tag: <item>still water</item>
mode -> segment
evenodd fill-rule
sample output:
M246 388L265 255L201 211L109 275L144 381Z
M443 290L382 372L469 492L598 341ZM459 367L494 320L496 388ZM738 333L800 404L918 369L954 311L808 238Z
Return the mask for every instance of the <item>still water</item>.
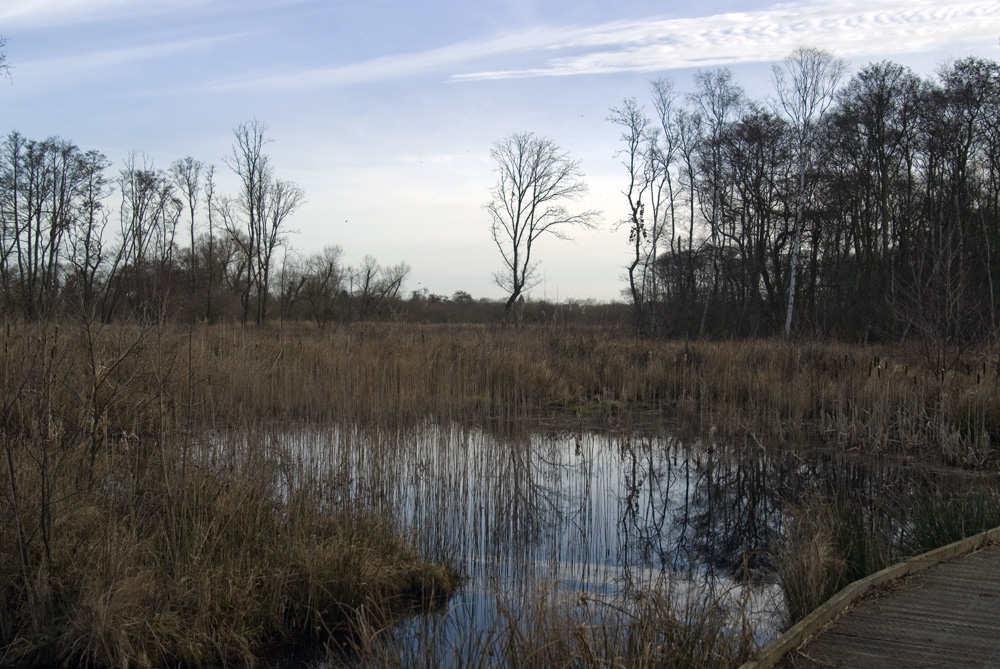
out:
M468 663L499 623L536 602L542 590L547 598L589 598L621 608L645 588L667 588L683 607L690 599L710 599L753 621L757 643L764 643L775 635L782 602L769 574L769 551L782 526L782 499L810 474L794 462L784 467L756 445L739 449L681 440L663 430L561 429L537 425L533 429L494 430L450 424L428 424L415 429L389 430L334 426L286 435L296 467L324 473L341 491L337 494L394 517L400 530L409 535L425 556L451 561L467 578L458 594L442 610L404 620L392 635L407 655L441 664Z
M954 473L897 457L859 456L857 450L830 445L811 448L787 444L766 448L751 436L741 445L682 439L666 428L573 428L536 422L490 428L431 423L405 429L334 425L277 431L273 437L286 459L280 468L290 485L301 472L324 487L315 496L325 504L355 503L387 515L429 559L449 561L467 577L458 593L440 610L410 616L375 635L386 648L363 656L401 666L493 666L490 654L503 647L505 630L531 628L540 604L562 604L631 615L632 605L654 590L679 611L707 603L736 629L751 627L753 640L760 647L777 635L784 611L771 560L796 505L818 496L850 497L872 512L892 538L906 532L905 515L929 489L955 488ZM312 662L316 666L339 666L342 658Z

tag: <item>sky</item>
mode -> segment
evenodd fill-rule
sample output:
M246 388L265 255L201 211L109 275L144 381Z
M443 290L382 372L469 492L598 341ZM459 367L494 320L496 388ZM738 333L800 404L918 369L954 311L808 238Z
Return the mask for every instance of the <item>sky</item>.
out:
M511 133L529 131L551 139L579 163L591 192L571 209L602 211L600 229L575 233L573 241L539 240L539 283L529 296L553 300L621 298L629 233L614 228L627 212L617 128L607 120L609 109L631 96L649 108L649 81L663 77L673 79L680 94L690 91L695 72L727 65L752 99L772 96L771 66L799 46L818 46L846 59L852 73L872 61L895 60L928 77L947 61L973 55L1000 61L1000 3L995 0L826 0L775 4L755 1L597 0L0 0L0 35L6 38L11 80L0 80L0 136L15 130L32 139L56 136L104 153L119 168L130 152L143 152L158 168L189 155L216 167L220 191L236 193L236 180L222 160L231 151L234 127L253 118L266 123L275 175L303 187L308 200L289 221L289 248L304 256L339 243L349 264L371 254L385 265L406 261L413 269L404 289L450 295L461 289L477 297L502 297L492 278L500 263L484 204L497 177L489 154L492 144Z

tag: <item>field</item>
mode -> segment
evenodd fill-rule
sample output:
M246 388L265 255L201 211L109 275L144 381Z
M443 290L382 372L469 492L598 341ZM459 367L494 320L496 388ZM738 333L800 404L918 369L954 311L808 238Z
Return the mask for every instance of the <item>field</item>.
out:
M1000 418L1000 360L994 350L963 351L780 341L699 342L640 340L597 328L355 324L319 330L300 323L252 328L69 322L5 323L0 330L0 444L0 664L87 664L97 666L250 664L289 644L341 645L362 662L397 657L377 642L399 617L442 606L461 584L463 575L447 556L427 555L416 538L399 532L393 517L355 495L333 469L316 470L281 443L289 427L336 425L393 430L428 424L459 424L502 432L540 421L577 430L605 427L676 434L698 444L725 444L809 462L836 456L876 467L885 462L975 478L970 495L941 488L912 516L888 519L878 500L840 484L786 502L781 541L769 557L793 619L847 579L907 552L1000 522L995 490ZM543 592L529 611L507 611L504 631L483 639L466 663L489 664L490 653L500 653L511 666L568 662L638 666L671 658L683 666L727 666L752 652L752 633L726 634L711 602L682 607L650 593L641 612L610 601L598 618L580 617L578 603L561 605ZM392 458L390 441L358 458ZM906 506L887 496L884 506Z

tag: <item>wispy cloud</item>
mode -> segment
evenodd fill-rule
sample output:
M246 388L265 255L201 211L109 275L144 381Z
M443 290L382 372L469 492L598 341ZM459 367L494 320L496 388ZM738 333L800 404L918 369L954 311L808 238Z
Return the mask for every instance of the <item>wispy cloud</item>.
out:
M0 24L7 26L43 26L62 25L103 20L109 17L120 17L124 15L146 14L163 11L171 11L200 4L204 4L205 0L4 0L0 5Z
M918 52L942 48L952 44L995 39L996 27L1000 22L1000 4L994 0L818 0L814 2L775 5L758 10L682 19L653 18L585 26L541 27L477 41L467 41L418 52L395 54L343 65L238 76L214 84L216 89L303 89L341 86L437 73L454 82L535 77L564 76L632 71L653 71L783 59L796 46L809 45L830 49L840 56ZM497 67L454 73L458 69L488 62ZM519 66L501 67L516 60Z
M96 11L101 11L127 5L132 0L8 0L0 6L0 22L6 24L15 23L50 23L74 14L81 15Z
M87 53L77 53L68 56L23 62L17 66L18 76L29 80L46 80L50 77L72 75L82 72L103 70L110 67L169 56L180 53L188 53L202 49L207 49L229 40L237 39L243 35L219 35L211 37L168 41L132 47L92 51Z
M218 83L217 88L261 88L288 89L346 85L404 77L443 69L493 56L508 54L520 51L544 48L551 40L551 31L536 30L477 42L463 42L424 51L390 55L350 64L323 68L315 68L291 72L276 72L262 76L238 77Z
M535 67L483 70L453 75L452 80L463 81L607 73L625 71L651 71L781 59L797 46L807 44L830 49L843 57L875 53L902 53L928 51L957 43L993 39L1000 19L1000 3L993 1L891 0L887 2L850 1L777 5L761 10L695 18L620 22L553 33L539 64ZM552 55L552 52L569 52L565 55Z

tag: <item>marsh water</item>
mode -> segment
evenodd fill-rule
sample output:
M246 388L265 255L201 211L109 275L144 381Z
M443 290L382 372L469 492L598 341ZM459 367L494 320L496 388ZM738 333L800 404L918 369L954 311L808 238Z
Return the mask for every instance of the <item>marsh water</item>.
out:
M680 598L711 598L752 621L760 645L779 633L781 603L769 560L792 505L813 489L845 485L877 495L913 486L902 465L827 454L806 458L792 450L766 449L754 440L731 445L682 440L666 429L570 428L538 422L528 427L501 429L433 424L403 430L334 426L305 429L282 435L297 466L324 472L342 496L391 516L427 557L451 561L467 578L458 593L442 609L406 618L392 633L402 651L419 664L474 663L475 655L503 617L508 622L540 597L586 597L620 606L633 594L650 587L668 588Z

